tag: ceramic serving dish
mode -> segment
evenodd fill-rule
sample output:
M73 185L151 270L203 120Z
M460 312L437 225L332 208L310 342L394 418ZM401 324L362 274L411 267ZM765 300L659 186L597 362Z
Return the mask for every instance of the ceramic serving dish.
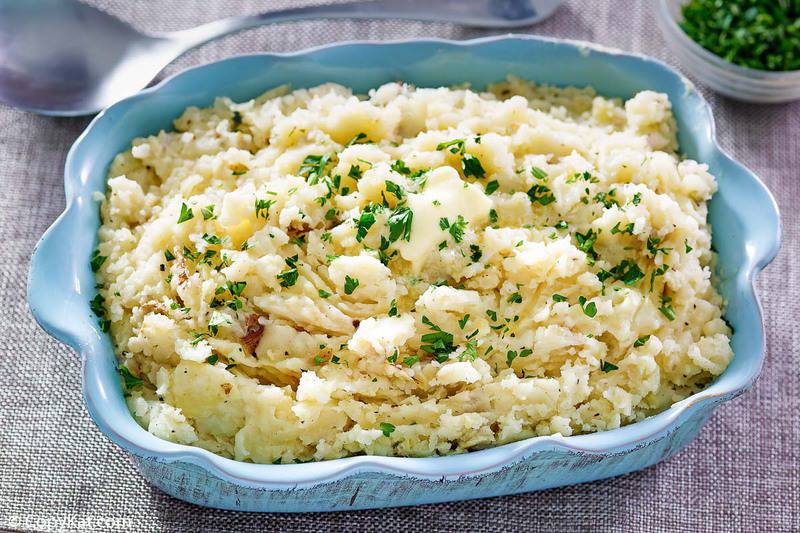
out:
M708 105L687 80L660 62L587 44L522 36L507 36L460 42L426 40L386 43L344 43L286 55L264 54L241 56L190 69L107 109L93 120L68 153L65 174L66 209L42 237L33 254L28 289L29 302L33 315L47 332L75 349L82 359L83 391L88 411L103 433L133 456L136 466L150 482L176 497L206 506L255 511L323 511L407 505L510 494L600 479L641 469L673 455L691 441L718 405L742 393L754 383L764 358L765 336L760 305L754 290L755 277L777 254L780 236L779 214L774 199L754 174L725 154L716 143L712 115ZM243 101L281 84L303 87L334 81L363 92L391 80L404 80L423 87L471 83L476 89L511 75L551 84L594 86L599 93L626 98L641 90L652 89L669 94L679 128L680 149L689 157L705 162L719 181L719 190L709 204L714 246L719 253L718 270L719 289L728 302L726 317L733 327L733 363L708 388L637 424L589 435L539 437L463 455L426 458L354 457L307 464L259 465L229 460L201 449L162 441L144 430L133 419L125 405L110 338L99 330L88 303L95 294L95 280L89 264L99 224L98 205L92 193L105 190L107 167L115 154L127 148L133 138L171 128L171 121L189 105L208 106L219 94Z

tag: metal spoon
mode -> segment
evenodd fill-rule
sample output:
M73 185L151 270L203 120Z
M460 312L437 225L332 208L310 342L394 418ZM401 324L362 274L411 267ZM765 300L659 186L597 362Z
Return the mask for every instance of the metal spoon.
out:
M72 0L0 0L0 102L40 114L62 116L74 116L92 114L143 88L167 65L189 49L230 33L267 24L305 19L400 19L453 23L482 28L510 28L534 24L549 16L559 4L561 0L376 0L302 7L254 15L232 17L178 32L147 35L139 32L124 22L91 6Z

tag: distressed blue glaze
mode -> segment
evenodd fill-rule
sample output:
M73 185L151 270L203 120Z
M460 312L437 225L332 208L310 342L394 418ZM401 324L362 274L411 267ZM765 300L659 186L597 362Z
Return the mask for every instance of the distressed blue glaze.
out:
M28 289L29 305L34 316L47 332L77 350L83 361L83 391L88 411L103 433L134 456L137 467L156 486L177 497L205 506L256 511L322 511L418 504L509 494L611 477L644 468L674 454L693 439L715 407L748 389L757 377L764 359L765 337L760 307L753 285L755 277L778 253L781 223L774 198L754 174L725 154L715 142L713 118L707 104L688 81L664 64L648 58L594 47L590 44L520 36L507 36L460 42L425 40L390 43L345 43L287 55L265 54L241 56L191 69L116 104L97 116L71 148L65 168L66 209L42 237L33 254ZM389 81L402 80L421 86L439 86L469 82L478 88L511 75L557 85L592 85L603 95L630 97L639 90L652 89L669 94L678 124L681 150L689 157L707 163L719 182L719 190L710 203L713 243L719 253L718 272L720 290L728 303L726 317L735 330L732 341L735 356L729 368L709 387L650 419L618 429L588 435L541 437L458 456L422 458L355 457L298 465L256 465L222 458L204 450L163 441L146 432L133 419L125 405L109 337L100 332L87 302L96 294L89 260L99 223L98 208L91 194L105 190L107 167L115 154L129 147L132 138L171 128L172 121L189 105L208 106L219 94L244 101L282 83L304 88L332 80L363 92Z

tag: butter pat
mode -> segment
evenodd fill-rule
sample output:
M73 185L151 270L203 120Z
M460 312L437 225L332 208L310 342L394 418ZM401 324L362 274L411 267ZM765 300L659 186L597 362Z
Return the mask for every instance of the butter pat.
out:
M413 211L412 227L409 241L398 241L395 245L401 256L411 263L414 273L419 273L427 257L437 249L438 243L450 236L440 228L439 221L443 216L452 222L460 214L468 223L468 229L476 229L487 222L492 203L477 184L470 184L462 180L455 168L444 166L429 172L427 183L423 192L416 194L409 194L408 205Z

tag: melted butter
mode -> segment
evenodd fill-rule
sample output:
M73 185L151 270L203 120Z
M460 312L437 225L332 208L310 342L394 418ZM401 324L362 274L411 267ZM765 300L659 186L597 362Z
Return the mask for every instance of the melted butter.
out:
M456 170L450 167L440 167L430 172L424 191L414 194L409 194L408 205L413 211L411 235L409 241L398 241L395 245L401 256L412 264L412 269L415 274L419 273L428 256L438 249L438 243L451 238L448 232L440 228L439 221L444 216L452 223L460 215L469 223L467 229L476 230L486 223L492 203L478 185L463 181Z

